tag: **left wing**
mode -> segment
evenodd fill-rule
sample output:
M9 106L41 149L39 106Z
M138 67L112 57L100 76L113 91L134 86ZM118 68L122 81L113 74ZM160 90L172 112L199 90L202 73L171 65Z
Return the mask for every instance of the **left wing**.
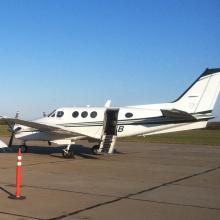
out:
M11 118L7 118L3 117L1 118L0 119L0 124L2 124L10 126L14 124L22 125L25 126L36 129L36 130L44 132L58 133L61 134L73 135L73 136L78 135L83 135L83 134L71 131L69 129L65 129L61 126L56 125L44 124L36 122L28 121L19 119Z
M17 124L33 128L38 130L47 132L51 131L55 131L60 129L59 127L52 125L54 126L39 123L28 121L23 120L19 119L11 118L1 118L0 120L1 124L9 125L16 124Z

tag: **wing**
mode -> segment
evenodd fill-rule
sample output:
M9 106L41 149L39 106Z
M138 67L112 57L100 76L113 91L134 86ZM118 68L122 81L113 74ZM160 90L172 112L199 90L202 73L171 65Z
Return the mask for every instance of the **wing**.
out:
M12 125L16 124L28 127L33 128L39 131L46 132L57 133L61 134L65 134L69 136L71 135L73 136L78 135L82 135L82 134L75 132L73 132L67 129L65 129L61 126L55 125L44 124L36 122L28 121L19 119L11 118L6 118L2 117L1 119L0 117L0 124L5 125L11 126Z
M23 120L19 119L11 118L1 118L0 120L1 124L9 125L16 124L17 124L33 128L39 130L47 132L50 131L54 131L59 129L58 127L44 124L28 121Z

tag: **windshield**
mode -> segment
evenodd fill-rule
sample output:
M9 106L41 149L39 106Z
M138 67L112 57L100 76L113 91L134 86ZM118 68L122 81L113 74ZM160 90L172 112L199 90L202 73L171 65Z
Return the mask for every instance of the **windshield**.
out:
M54 113L57 111L56 110L52 111L50 114L49 113L47 117L54 117L56 115Z

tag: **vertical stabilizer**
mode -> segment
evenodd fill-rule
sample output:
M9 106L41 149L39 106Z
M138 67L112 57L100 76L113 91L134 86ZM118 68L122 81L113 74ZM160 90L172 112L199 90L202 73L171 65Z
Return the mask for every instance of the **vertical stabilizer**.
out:
M182 94L177 100L173 102L175 110L176 109L178 109L190 113L207 112L211 112L213 109L217 99L220 89L220 68L216 68L218 69L206 69L204 73Z

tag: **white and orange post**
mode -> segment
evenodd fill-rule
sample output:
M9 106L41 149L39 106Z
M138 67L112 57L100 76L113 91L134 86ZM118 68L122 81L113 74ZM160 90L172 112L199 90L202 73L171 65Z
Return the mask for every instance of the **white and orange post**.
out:
M22 157L21 148L19 148L18 153L17 160L16 175L16 192L15 196L13 195L14 196L9 196L10 199L15 199L22 200L26 198L23 196L21 196L21 187L22 171Z

